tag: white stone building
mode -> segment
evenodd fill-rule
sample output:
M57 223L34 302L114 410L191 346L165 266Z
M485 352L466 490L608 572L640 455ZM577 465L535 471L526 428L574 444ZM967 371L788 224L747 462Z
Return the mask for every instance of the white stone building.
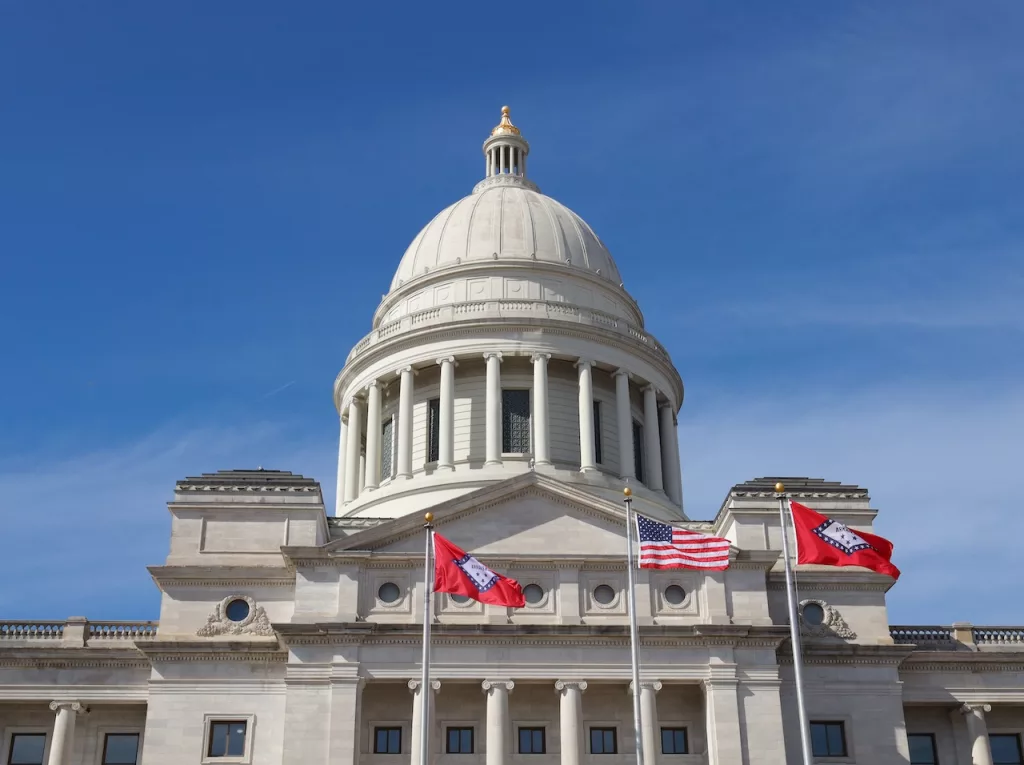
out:
M712 521L685 516L675 419L684 397L681 378L621 282L614 260L586 222L538 189L526 175L529 146L505 112L484 144L485 176L470 194L436 216L411 243L373 319L372 330L351 352L333 388L341 420L337 507L328 513L315 480L272 470L217 472L179 481L169 507L173 520L168 560L149 569L162 599L160 622L0 621L0 765L184 765L215 762L261 765L388 765L411 762L423 693L432 693L431 761L440 765L625 765L634 761L621 490L628 481L639 513L725 536L735 545L728 572L640 571L638 591L646 765L780 765L800 760L774 477L735 485ZM884 598L893 580L861 569L799 568L809 715L820 761L863 765L1020 763L1024 718L1024 628L892 627ZM432 511L438 531L526 587L527 608L512 610L434 595L432 684L419 687L423 588L423 513ZM870 530L876 513L864 488L819 480L786 478L792 496L852 526Z

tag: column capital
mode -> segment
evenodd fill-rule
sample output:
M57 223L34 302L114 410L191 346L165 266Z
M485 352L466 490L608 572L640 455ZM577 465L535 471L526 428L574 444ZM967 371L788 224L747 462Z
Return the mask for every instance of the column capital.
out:
M87 712L88 710L80 701L67 701L55 700L50 702L49 707L50 711L57 711L62 708L67 708L76 713L83 712Z
M573 365L578 368L583 367L592 367L594 363L591 359L579 358Z
M555 682L555 689L556 693L563 693L568 690L577 690L582 693L587 690L588 685L585 680L559 680Z
M483 359L488 360L493 357L498 359L499 362L501 362L503 358L502 352L498 351L491 351L483 353Z
M612 377L625 376L627 380L632 376L632 372L626 369L622 368L618 368L612 373Z
M537 352L531 355L530 359L532 363L536 363L540 361L547 362L551 357L550 353Z
M659 389L652 383L650 383L642 388L643 392L646 393L649 391L657 395Z
M368 392L371 388L379 388L381 384L380 380L375 378L369 381L365 387Z
M514 682L511 680L499 679L490 679L482 681L481 686L483 692L488 693L493 689L503 689L507 692L512 692L515 686Z
M959 708L959 712L965 715L977 712L984 713L989 713L992 709L991 705L987 703L971 703L963 703Z
M656 694L662 689L663 685L661 681L655 680L640 680L641 693L645 690L651 690ZM634 687L634 683L631 681L628 688L628 693L632 694Z
M436 365L442 365L447 362L447 363L456 364L455 356L446 356L444 357L440 357L436 359Z
M395 375L400 376L404 373L408 372L413 374L415 371L411 365L406 365L401 367L400 367L395 370Z
M407 684L410 691L414 694L418 694L422 683L421 679L410 679ZM440 690L441 684L439 680L430 680L429 684L432 691L437 692Z

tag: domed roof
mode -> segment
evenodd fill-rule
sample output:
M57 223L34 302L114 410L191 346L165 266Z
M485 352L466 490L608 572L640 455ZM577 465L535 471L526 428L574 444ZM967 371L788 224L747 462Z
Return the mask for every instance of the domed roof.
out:
M587 223L574 212L557 201L530 188L509 184L497 184L478 190L442 211L417 235L402 258L391 285L392 290L413 279L443 268L467 263L498 260L543 261L587 270L618 285L622 281L611 254Z

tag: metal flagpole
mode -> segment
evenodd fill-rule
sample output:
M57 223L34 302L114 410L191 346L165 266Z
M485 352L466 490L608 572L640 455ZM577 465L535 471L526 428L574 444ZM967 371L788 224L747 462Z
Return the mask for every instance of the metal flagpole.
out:
M433 695L430 691L431 608L434 568L432 563L434 547L433 542L433 513L426 513L424 527L425 533L425 560L423 626L422 668L421 685L419 691L421 695L420 746L419 765L428 765L429 740L430 736L430 708Z
M788 498L784 486L781 482L775 485L775 490L779 503L789 613L791 639L802 752L803 765L813 765L812 753L809 735L809 725L803 691L803 669L802 650L796 600L794 590L794 578L789 551L787 513Z
M628 585L627 601L629 613L632 667L634 727L636 746L636 759L637 765L644 765L644 760L640 698L641 690L639 676L639 650L638 631L635 607L635 578L633 548L633 537L634 523L631 503L632 499L631 489L627 486L623 491L626 508L626 530Z

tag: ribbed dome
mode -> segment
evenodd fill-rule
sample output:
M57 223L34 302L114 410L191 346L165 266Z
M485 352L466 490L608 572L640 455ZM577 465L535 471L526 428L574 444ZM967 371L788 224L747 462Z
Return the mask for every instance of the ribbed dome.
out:
M442 211L415 238L403 257L391 285L392 290L413 279L443 268L471 262L500 260L541 261L587 270L617 285L621 282L618 270L608 250L585 221L556 200L518 184L506 183L499 177L496 184L476 191Z

